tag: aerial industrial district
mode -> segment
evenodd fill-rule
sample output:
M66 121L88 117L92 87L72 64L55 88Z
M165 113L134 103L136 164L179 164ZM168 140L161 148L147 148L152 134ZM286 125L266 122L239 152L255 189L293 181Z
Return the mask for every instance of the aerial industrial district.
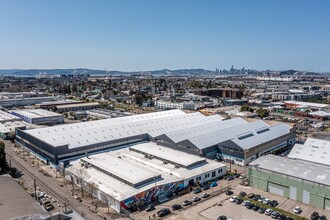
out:
M230 71L201 74L175 74L168 71L164 74L141 73L137 74L114 74L94 75L78 72L56 75L0 75L0 175L0 220L10 220L120 219L150 220L155 219L204 219L208 220L275 219L287 220L294 219L330 220L330 80L327 75L291 71L275 72L253 72L231 69Z

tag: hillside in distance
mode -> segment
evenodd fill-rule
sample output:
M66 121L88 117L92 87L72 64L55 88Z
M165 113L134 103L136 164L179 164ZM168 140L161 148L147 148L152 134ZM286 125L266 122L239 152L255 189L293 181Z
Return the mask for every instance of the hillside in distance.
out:
M4 70L0 70L0 74L5 75L24 76L47 75L51 75L74 74L78 74L101 75L108 75L106 74L114 75L137 74L163 75L173 75L190 74L199 75L212 73L212 71L203 69L187 69L171 70L167 69L150 71L136 71L134 72L116 71L96 70L92 69L82 68L78 68L76 69L32 69L24 70L16 69Z

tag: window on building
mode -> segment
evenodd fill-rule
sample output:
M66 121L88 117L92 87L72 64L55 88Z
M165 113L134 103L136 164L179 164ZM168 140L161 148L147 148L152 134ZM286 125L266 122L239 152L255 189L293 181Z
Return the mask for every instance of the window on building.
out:
M215 177L216 173L214 170L212 173L212 177Z

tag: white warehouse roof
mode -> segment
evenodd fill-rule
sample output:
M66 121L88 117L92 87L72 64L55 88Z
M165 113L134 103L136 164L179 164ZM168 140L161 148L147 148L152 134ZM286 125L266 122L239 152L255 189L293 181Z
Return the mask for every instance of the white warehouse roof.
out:
M330 166L330 141L326 140L316 139L312 138L308 138L304 144L303 145L299 144L295 144L288 156L290 158L304 160L322 164Z
M272 155L267 155L261 157L250 163L249 167L253 167L263 169L274 172L294 177L298 179L308 180L312 182L330 186L330 173L329 166L322 165L310 162L288 158Z
M153 137L157 136L164 133L180 129L192 127L215 122L220 119L213 117L207 117L198 112L196 113L187 114L179 110L172 110L174 111L169 111L145 114L124 117L72 124L63 125L38 129L23 131L53 146L69 145L69 148L73 148L106 142L144 134L148 134Z
M210 123L196 127L191 128L187 128L170 132L164 134L174 142L177 143L181 141L201 135L205 134L224 129L228 129L228 128L237 126L245 124L249 123L248 122L241 118L237 118L228 120L221 121L220 119L213 123ZM208 116L211 117L217 117L217 115L213 115L215 116Z
M235 138L230 141L232 141L236 144L243 149L250 149L254 147L270 141L278 137L279 137L283 136L289 133L291 128L289 125L282 123L270 127L260 128L262 129L252 130L251 132L246 134L246 138L243 137L239 135L235 137Z
M21 120L20 118L9 113L2 110L0 110L0 122L12 121L16 121Z
M142 154L134 151L129 150L129 148L122 149L90 156L90 161L97 161L98 165L103 167L101 170L96 167L83 168L89 174L85 181L97 183L99 189L119 201L121 201L145 191L153 187L175 182L189 179L201 175L222 169L224 174L226 168L225 164L206 159L204 159L206 163L199 164L188 169L181 167L177 168L172 164L164 164L163 161L156 158L151 159L147 158ZM124 182L108 174L115 172L122 177L127 177L127 180L133 181L136 178L140 180L155 175L154 177L161 176L161 178L153 178L141 185L135 187ZM150 147L156 147L161 149L165 154L174 156L181 153L177 152L174 153L170 148L159 146L153 143L141 144L142 147L150 144ZM82 168L78 161L74 161L66 170L72 173L76 173L76 170ZM111 158L116 158L116 161L120 160L120 167L117 168L112 166L112 162L108 162ZM186 154L192 157L188 160L199 160L198 156ZM131 177L130 174L134 172L140 172L140 169L142 173L133 174L137 176ZM86 157L81 160L86 162ZM140 145L134 145L139 148Z
M147 155L151 155L162 159L166 161L170 161L183 166L185 167L189 167L198 164L206 162L206 159L202 157L197 156L180 151L169 148L163 147L154 143L143 143L131 147L129 148L136 151L144 153Z
M14 110L10 112L12 112L20 115L25 116L29 118L39 118L48 117L61 116L63 115L53 112L42 109L25 109L23 110Z
M261 120L259 120L254 122L243 124L241 125L228 128L220 129L216 131L201 135L191 138L187 139L193 144L200 149L208 148L209 147L234 138L237 136L256 131L256 130L270 127L269 125Z

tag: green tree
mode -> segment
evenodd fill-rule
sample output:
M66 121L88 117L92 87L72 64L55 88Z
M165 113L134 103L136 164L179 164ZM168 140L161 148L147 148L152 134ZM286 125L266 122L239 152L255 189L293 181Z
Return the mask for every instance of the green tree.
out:
M255 112L260 116L258 117L264 118L268 116L269 114L267 110L262 108L260 108Z

